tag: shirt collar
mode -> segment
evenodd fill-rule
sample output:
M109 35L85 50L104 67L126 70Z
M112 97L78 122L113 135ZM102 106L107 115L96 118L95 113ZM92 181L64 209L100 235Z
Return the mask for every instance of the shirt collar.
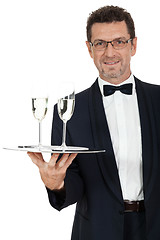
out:
M124 84L131 83L133 84L133 87L132 96L135 92L135 80L133 74L131 74L130 77L120 84L116 85L110 83L103 80L99 77L98 78L98 82L100 89L102 96L103 94L103 85L108 85L119 86Z

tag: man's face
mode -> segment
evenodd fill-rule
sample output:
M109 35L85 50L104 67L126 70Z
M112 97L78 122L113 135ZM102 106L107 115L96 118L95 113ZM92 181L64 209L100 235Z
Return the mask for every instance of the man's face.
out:
M89 42L86 42L91 57L92 57L95 64L99 72L99 76L104 80L111 83L116 84L118 84L124 81L129 77L131 73L130 66L131 56L135 56L136 50L137 38L133 38L133 45L131 42L127 43L126 44L125 48L117 50L113 48L113 47L109 42L108 47L101 51L96 50L93 46L91 46ZM124 20L123 22L103 23L97 23L93 24L92 29L92 34L91 41L93 44L95 40L100 40L111 41L117 39L122 39L126 40L130 39L130 34L128 33L127 26Z

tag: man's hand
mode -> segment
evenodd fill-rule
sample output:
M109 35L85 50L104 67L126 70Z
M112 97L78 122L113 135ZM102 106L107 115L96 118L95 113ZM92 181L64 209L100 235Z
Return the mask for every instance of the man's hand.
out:
M70 154L64 154L58 162L56 162L59 156L59 154L55 153L52 156L49 162L45 162L41 153L37 153L29 152L26 154L28 154L34 164L36 164L39 169L39 170L41 177L42 180L46 187L50 189L51 190L59 190L63 188L64 186L64 181L66 174L67 169L70 165L74 159L77 155L78 154L74 154L68 155Z

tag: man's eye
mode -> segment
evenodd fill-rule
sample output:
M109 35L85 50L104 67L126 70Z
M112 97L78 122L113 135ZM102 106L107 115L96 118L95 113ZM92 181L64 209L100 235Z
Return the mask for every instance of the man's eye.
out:
M105 45L104 44L104 42L98 42L94 45L99 46Z
M124 41L120 40L116 41L115 40L115 44L119 45L124 44Z

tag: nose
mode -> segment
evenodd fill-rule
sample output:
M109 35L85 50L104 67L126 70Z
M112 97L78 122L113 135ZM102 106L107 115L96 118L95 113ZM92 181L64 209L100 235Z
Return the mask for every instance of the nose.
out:
M108 45L105 50L104 53L105 55L109 57L113 57L115 54L115 50L110 42L109 44L108 42Z

